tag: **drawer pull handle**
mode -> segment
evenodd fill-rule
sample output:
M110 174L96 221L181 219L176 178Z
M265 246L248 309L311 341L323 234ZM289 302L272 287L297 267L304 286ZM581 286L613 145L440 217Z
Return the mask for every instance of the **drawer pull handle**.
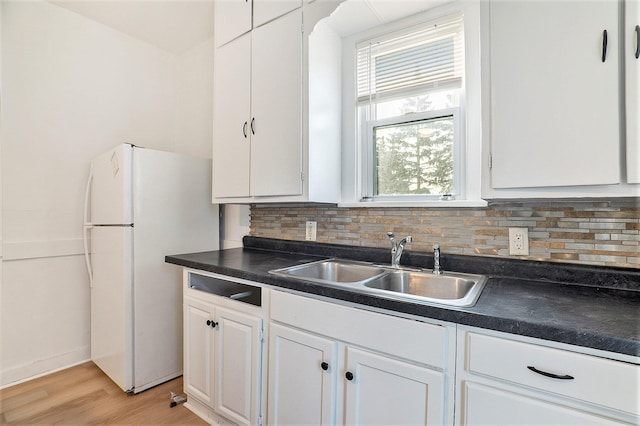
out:
M603 32L602 45L602 58L601 58L603 63L605 62L606 58L607 49L608 45L608 34L606 28Z
M574 378L573 376L567 375L559 375L543 371L536 368L532 366L527 366L528 369L536 373L550 378L564 380L573 380Z

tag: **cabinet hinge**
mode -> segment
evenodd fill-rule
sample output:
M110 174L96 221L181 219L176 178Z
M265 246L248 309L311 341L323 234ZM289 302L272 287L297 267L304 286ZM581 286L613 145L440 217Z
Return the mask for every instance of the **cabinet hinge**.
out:
M489 153L489 160L488 158L489 166L490 171L492 168L492 155L493 154Z
M258 418L258 424L259 426L263 426L264 424L264 417L262 413L261 413Z
M301 181L304 182L304 173L303 170L300 174Z
M259 337L258 338L260 343L264 343L265 339L265 335L264 328L261 328L259 333Z

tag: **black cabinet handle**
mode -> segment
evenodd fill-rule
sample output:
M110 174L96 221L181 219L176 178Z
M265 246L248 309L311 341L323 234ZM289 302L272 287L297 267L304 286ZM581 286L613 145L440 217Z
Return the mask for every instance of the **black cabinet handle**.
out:
M573 376L567 375L559 375L543 371L536 368L532 366L527 366L528 369L536 373L550 378L562 380L573 380L574 378Z
M255 134L255 125L254 127L255 122L255 118L252 118L251 123L251 130L252 134Z
M243 125L243 134L246 139L247 137L247 124L249 124L245 121Z
M346 372L345 376L348 381L352 381L354 379L354 375L350 372Z
M329 367L328 363L324 362L322 362L321 365L322 370L327 371Z
M640 56L640 25L636 25L635 27L636 39L636 46L635 57L637 60Z
M608 42L608 36L606 28L603 32L602 51L602 62L604 63L606 59L607 48Z
M207 320L206 322L207 326L211 326L212 322L211 320Z

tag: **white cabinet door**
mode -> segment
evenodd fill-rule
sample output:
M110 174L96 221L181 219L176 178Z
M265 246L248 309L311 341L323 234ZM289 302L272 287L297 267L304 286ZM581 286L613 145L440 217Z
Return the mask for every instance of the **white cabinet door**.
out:
M585 412L510 392L472 382L463 382L463 399L460 425L488 425L497 426L528 425L547 425L551 426L568 425L584 426L599 425L621 425L626 424Z
M302 0L253 0L253 26L256 27L260 26L293 10L302 6Z
M215 57L214 88L214 126L213 149L213 197L232 197L249 196L250 138L251 69L250 57L251 53L251 35L246 35L216 50Z
M210 324L214 317L213 305L184 296L184 387L186 392L213 408L213 384L212 380L214 331Z
M262 351L261 335L262 331L262 319L236 311L218 307L217 312L216 338L217 342L215 357L216 390L215 409L222 415L239 424L257 424L260 413L260 386Z
M625 87L626 103L626 127L627 132L626 136L627 156L627 181L630 183L640 183L640 69L640 0L627 0L625 3L625 54L624 59L626 67L626 83Z
M337 364L337 343L331 340L276 324L271 324L270 331L269 396L268 425L335 425L335 404L333 403L336 386Z
M419 425L442 425L444 421L444 374L411 364L354 348L348 346L345 378L345 424L354 425L386 424Z
M493 0L490 5L490 19L492 167L491 176L493 188L513 188L611 184L620 183L619 74L618 3L604 0L582 2L578 8L574 1L513 1ZM603 33L606 29L608 38L605 62L602 61Z
M250 184L252 196L297 195L302 193L302 14L300 9L252 31L252 74L251 85L252 89L251 150L251 163Z
M214 2L214 34L216 46L220 46L251 30L252 26L252 0L218 0Z

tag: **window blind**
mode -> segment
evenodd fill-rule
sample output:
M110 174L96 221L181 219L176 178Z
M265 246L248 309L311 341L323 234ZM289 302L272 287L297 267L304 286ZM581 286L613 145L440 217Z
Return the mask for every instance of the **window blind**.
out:
M463 33L462 15L458 14L438 21L428 23L361 43L357 45L357 92L358 102L399 97L406 93L427 92L442 88L457 88L461 86L464 66Z

